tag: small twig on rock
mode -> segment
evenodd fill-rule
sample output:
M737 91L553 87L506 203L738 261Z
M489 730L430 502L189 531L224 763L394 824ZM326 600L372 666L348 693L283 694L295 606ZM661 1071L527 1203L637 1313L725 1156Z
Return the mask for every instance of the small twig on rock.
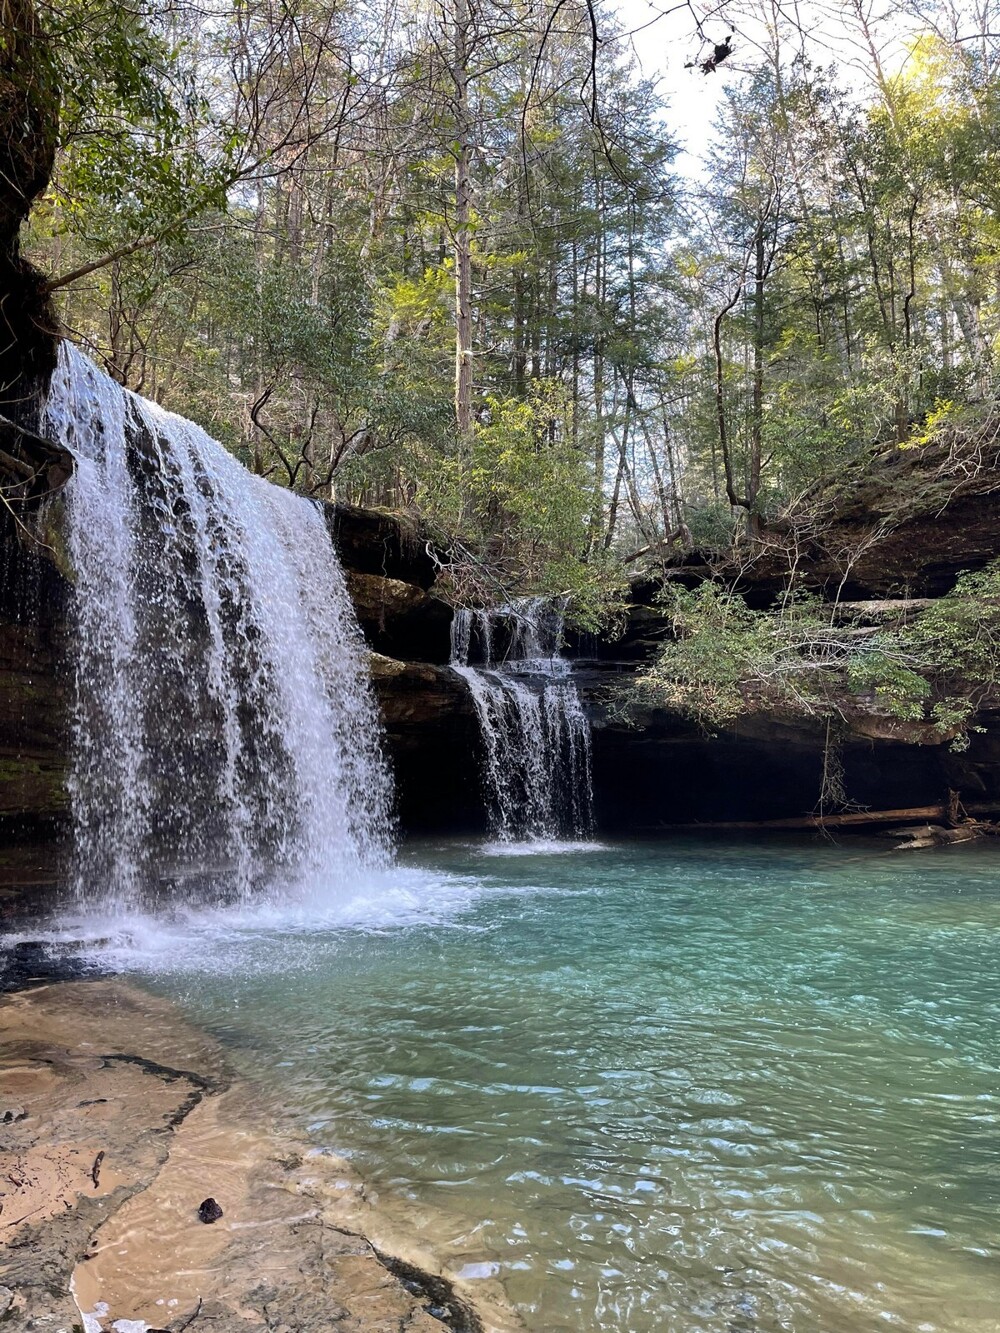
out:
M199 1297L197 1305L194 1311L184 1323L178 1328L177 1333L184 1333L191 1326L201 1313L203 1302L203 1297Z

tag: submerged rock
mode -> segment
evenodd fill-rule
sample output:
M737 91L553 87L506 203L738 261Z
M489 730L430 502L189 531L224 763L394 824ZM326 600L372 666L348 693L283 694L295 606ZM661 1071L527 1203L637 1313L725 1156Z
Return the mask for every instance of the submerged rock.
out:
M0 1007L0 1079L17 1080L29 1115L4 1128L11 1180L5 1199L5 1288L0 1288L0 1318L19 1328L132 1328L180 1330L189 1326L257 1333L286 1327L300 1333L325 1333L333 1325L372 1333L436 1333L444 1324L458 1333L480 1333L482 1322L446 1281L376 1252L364 1236L355 1191L339 1189L344 1165L304 1155L299 1143L259 1129L274 1120L273 1108L245 1085L232 1084L222 1051L209 1037L188 1026L170 1004L115 981L85 987L73 984L18 995ZM190 1197L209 1160L233 1227L193 1229ZM92 1173L98 1147L106 1154L96 1185ZM206 1197L201 1207L222 1216L217 1200ZM120 1054L94 1058L101 1049Z
M34 941L19 941L8 949L0 952L0 994L7 994L47 985L56 982L95 979L108 973L91 960L70 954L51 950L46 944Z

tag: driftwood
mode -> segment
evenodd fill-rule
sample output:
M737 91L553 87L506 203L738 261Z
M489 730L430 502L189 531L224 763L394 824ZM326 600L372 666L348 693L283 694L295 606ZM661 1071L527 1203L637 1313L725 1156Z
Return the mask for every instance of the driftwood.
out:
M924 825L891 831L889 836L897 837L904 833L903 840L895 844L896 849L913 850L972 841L988 836L1000 835L1000 825L985 821L969 820L956 827L945 827L937 825Z
M719 821L660 825L662 829L707 831L806 830L820 828L844 828L940 821L943 825L956 818L958 808L950 795L949 800L935 805L888 810L871 810L829 815L813 815L764 820ZM1000 813L1000 801L971 803L961 807L968 816Z
M843 601L833 604L830 609L834 622L838 624L854 622L880 628L903 621L909 621L933 605L934 598L899 598L857 601Z

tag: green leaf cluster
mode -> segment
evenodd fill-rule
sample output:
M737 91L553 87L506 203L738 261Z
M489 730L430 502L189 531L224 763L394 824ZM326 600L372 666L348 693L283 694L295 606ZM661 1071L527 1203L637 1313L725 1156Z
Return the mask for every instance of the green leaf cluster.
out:
M709 581L692 590L668 585L663 595L673 634L651 669L636 681L636 704L673 708L708 726L728 725L741 715L766 708L835 719L860 707L899 721L930 724L960 748L967 742L968 727L978 708L1000 695L1000 560L981 570L961 575L952 591L909 619L882 626L863 623L864 614L836 616L836 609L810 597L787 598L781 608L754 611L735 591Z

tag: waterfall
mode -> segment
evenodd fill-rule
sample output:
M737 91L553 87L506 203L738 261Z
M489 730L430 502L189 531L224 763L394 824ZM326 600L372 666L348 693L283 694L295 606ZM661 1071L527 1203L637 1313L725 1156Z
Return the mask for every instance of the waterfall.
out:
M451 666L467 683L480 724L484 753L484 773L492 829L500 841L584 836L592 831L591 750L590 730L568 662L560 656L563 622L562 610L537 597L493 610L457 610L452 623Z
M246 895L271 875L344 877L388 862L392 797L361 635L320 506L252 475L198 426L122 389L65 342L47 399L43 429L75 454L76 470L65 490L65 544L73 581L71 628L74 661L69 789L74 835L74 884L79 900L127 908L147 898L159 868L207 870L226 895Z

